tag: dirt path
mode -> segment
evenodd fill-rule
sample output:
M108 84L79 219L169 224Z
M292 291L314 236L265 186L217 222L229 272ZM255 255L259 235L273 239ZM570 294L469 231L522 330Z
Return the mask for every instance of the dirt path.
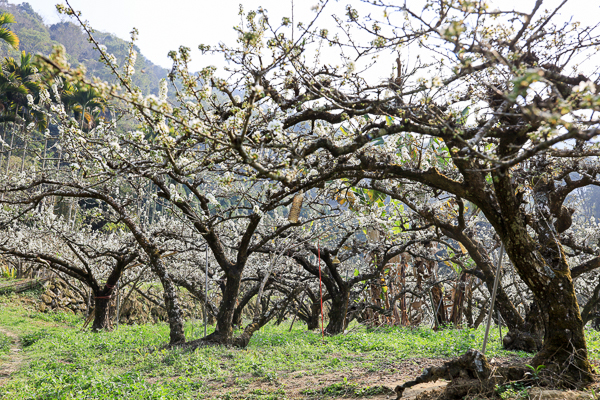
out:
M12 341L9 353L8 354L8 360L0 360L0 387L10 378L12 374L18 370L23 362L19 337L13 333L0 327L0 332L8 336Z
M227 381L216 381L209 383L209 392L206 398L215 399L227 396L233 399L242 399L258 393L265 395L272 394L278 398L278 390L283 390L286 398L298 400L315 399L351 399L356 397L351 394L307 394L306 390L317 390L341 384L346 379L349 389L356 388L379 387L388 389L368 396L369 400L389 400L397 397L393 391L396 386L421 374L423 367L440 366L447 359L433 359L423 358L419 359L403 360L389 364L389 368L385 371L375 372L359 367L349 370L315 374L311 371L278 372L275 379L269 380L252 376L238 376ZM404 394L403 399L413 400L418 395L424 392L442 388L448 383L444 381L420 384L409 389Z

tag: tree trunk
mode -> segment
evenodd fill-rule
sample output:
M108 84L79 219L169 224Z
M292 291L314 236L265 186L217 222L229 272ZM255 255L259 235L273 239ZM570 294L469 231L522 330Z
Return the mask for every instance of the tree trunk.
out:
M170 331L170 345L174 345L184 343L185 339L183 318L183 314L180 307L178 299L176 286L172 280L160 258L161 257L152 257L151 262L152 270L159 278L163 287L163 297L169 321Z
M443 299L443 294L441 288L439 284L436 284L432 287L431 292L432 297L434 312L435 324L436 328L441 327L443 328L446 327L448 321L445 307Z
M307 330L315 330L319 328L320 314L320 303L317 301L313 301L310 308L310 315L308 316L308 320L304 321L307 323Z
M292 290L286 298L273 305L269 311L269 305L272 293L268 297L265 301L259 301L263 304L257 304L257 308L252 322L246 326L242 334L232 340L232 344L237 347L246 348L251 338L255 332L265 325L280 312L286 309L293 300L303 289L301 286L298 286Z
M241 327L242 323L242 317L243 311L253 297L257 295L259 291L260 287L260 281L259 283L250 288L244 295L235 309L233 316L232 322L233 326Z
M564 250L556 238L549 223L547 223L548 216L541 215L540 220L542 225L545 218L547 227L541 226L536 241L532 239L522 218L514 211L519 209L514 199L514 191L508 175L494 171L494 182L502 213L498 215L495 211L487 210L486 214L503 241L508 255L520 276L532 291L544 317L545 333L543 345L532 361L533 366L544 365L557 371L566 383L574 386L583 385L593 382L593 370L589 361L582 320L569 267L566 258ZM548 208L544 203L548 196L541 190L537 190L533 198L540 209Z
M583 327L583 322L581 318L573 284L567 269L567 273L557 273L555 278L546 286L546 291L534 292L542 310L546 311L544 320L545 324L545 331L544 342L541 350L534 358L532 362L535 365L545 365L556 364L560 370L567 369L562 373L574 383L589 383L593 381L593 371L588 359L587 347Z
M450 322L456 327L461 326L462 322L462 317L464 306L464 301L466 296L467 280L467 274L462 273L459 279L456 283L454 290L453 302L451 315Z
M346 316L348 308L349 294L347 290L345 291L340 291L332 294L332 301L331 308L328 315L329 319L329 323L325 329L325 334L332 335L343 333L345 326Z
M544 323L542 315L536 302L534 301L530 306L526 316L524 326L520 329L509 329L509 331L503 339L503 345L505 349L518 351L535 352L542 348L542 340L544 336Z
M91 329L95 332L112 329L109 312L109 308L110 298L107 296L99 296L95 298L94 319Z
M231 344L231 342L233 335L233 319L234 315L241 282L241 271L237 272L235 270L227 274L225 285L223 292L223 296L216 319L216 324L215 331L201 340L205 342L227 345Z

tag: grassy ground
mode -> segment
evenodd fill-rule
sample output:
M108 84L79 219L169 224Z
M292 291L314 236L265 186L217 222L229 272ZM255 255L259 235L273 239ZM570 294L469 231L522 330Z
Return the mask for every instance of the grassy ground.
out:
M3 295L0 299L0 327L19 335L22 347L23 367L0 386L0 399L246 399L264 400L268 399L385 396L386 390L383 386L392 386L420 373L424 367L441 363L443 359L461 354L471 347L480 348L483 338L483 330L447 330L436 332L426 328L415 329L395 328L368 330L358 326L351 328L348 334L322 339L318 333L307 332L302 324L296 324L289 333L289 322L276 326L268 326L256 334L247 349L241 350L218 347L201 348L191 352L160 349L168 340L168 328L165 324L121 327L110 333L81 332L82 320L74 315L37 313L27 298ZM506 352L499 348L498 331L494 329L488 351L489 357L528 357L525 353ZM590 331L588 336L592 359L600 360L600 334ZM187 324L186 331L188 338L198 338L203 332L200 325ZM0 358L3 349L0 334Z
M2 358L1 357L6 355L9 352L11 340L10 339L6 334L0 332L0 359Z

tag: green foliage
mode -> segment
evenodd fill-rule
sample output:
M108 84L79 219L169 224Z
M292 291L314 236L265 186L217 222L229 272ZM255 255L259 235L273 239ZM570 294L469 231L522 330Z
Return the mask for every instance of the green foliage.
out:
M600 359L600 331L591 329L585 331L586 335L586 340L588 348L588 352L590 359Z
M7 264L0 264L0 277L1 277L5 279L15 279L16 277L16 269L11 267Z
M29 318L35 319L41 321L59 323L74 327L80 325L83 321L83 317L80 315L75 315L70 313L64 312L56 311L54 312L43 313L41 312L33 312L28 315Z
M32 345L41 339L48 337L50 334L44 329L38 331L30 333L24 335L20 337L21 345L24 347L28 347Z
M347 378L344 378L343 382L335 383L319 389L307 389L302 392L302 394L312 397L320 397L324 396L333 397L365 397L389 394L394 392L385 386L371 386L361 387L355 383L348 383Z
M320 333L309 332L299 323L290 333L288 323L278 326L268 325L255 334L248 347L242 350L216 346L187 351L179 349L170 350L163 347L168 341L169 331L167 324L132 326L120 326L118 330L98 333L81 332L82 319L69 314L33 312L17 305L20 297L12 295L0 297L0 326L20 334L27 366L0 388L0 398L21 399L75 399L106 398L183 399L194 398L272 400L290 398L281 386L284 379L299 379L305 376L317 376L334 372L343 376L356 371L391 373L396 361L416 358L457 356L472 347L480 348L485 330L453 329L435 331L426 328L412 329L398 327L370 329L351 324L348 334L322 339ZM385 394L380 386L368 387L347 380L321 388L315 388L306 396L328 398L339 396L364 397ZM527 353L515 353L502 350L497 339L488 344L488 357L519 356L528 357ZM600 333L591 330L587 335L591 359L600 358ZM197 337L190 332L201 330L197 323L185 326L191 340ZM249 386L254 380L273 389L256 389ZM221 382L229 388L226 393L215 389L215 383ZM492 330L492 338L497 338L499 332ZM502 393L517 389L508 387Z
M496 392L500 397L501 399L512 400L522 400L529 399L529 395L525 386L521 383L514 382L504 385L496 385Z
M74 68L83 63L85 64L88 74L110 82L115 82L114 78L105 66L99 60L100 54L88 40L87 36L80 27L70 22L62 22L49 26L45 25L40 15L36 13L27 2L19 5L5 4L0 5L0 12L7 12L13 15L16 22L12 25L11 29L20 40L20 50L33 54L40 53L46 55L50 53L54 45L61 44L65 46L68 60ZM137 72L133 77L134 84L138 86L144 94L157 94L160 80L167 77L168 70L155 65L139 54L136 61L135 68ZM114 55L119 63L123 62L128 55L129 45L126 41L104 32L94 32L95 37L99 43L106 46L108 52ZM18 57L20 52L7 43L1 42L0 47L0 58L9 57ZM0 39L3 39L2 28L0 28ZM2 26L2 15L0 15L0 27ZM139 47L134 49L139 53Z
M11 340L8 336L3 333L0 332L0 355L8 353L10 349Z
M0 16L0 40L2 40L15 49L18 49L19 45L19 37L13 32L4 25L16 23L15 19L13 15L9 13L2 13Z
M541 371L541 370L545 368L545 365L538 365L537 367L531 366L533 365L526 364L526 366L532 371L528 373L531 375L532 379L536 380L539 379Z

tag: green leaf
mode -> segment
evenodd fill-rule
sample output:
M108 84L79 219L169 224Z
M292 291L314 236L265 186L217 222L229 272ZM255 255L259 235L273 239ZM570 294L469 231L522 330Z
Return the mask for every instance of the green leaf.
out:
M457 119L456 123L460 125L464 125L466 122L469 114L470 108L470 106L468 106L461 112L461 116Z
M380 146L384 144L385 142L383 138L381 137L379 137L375 139L374 138L373 142L376 146Z

